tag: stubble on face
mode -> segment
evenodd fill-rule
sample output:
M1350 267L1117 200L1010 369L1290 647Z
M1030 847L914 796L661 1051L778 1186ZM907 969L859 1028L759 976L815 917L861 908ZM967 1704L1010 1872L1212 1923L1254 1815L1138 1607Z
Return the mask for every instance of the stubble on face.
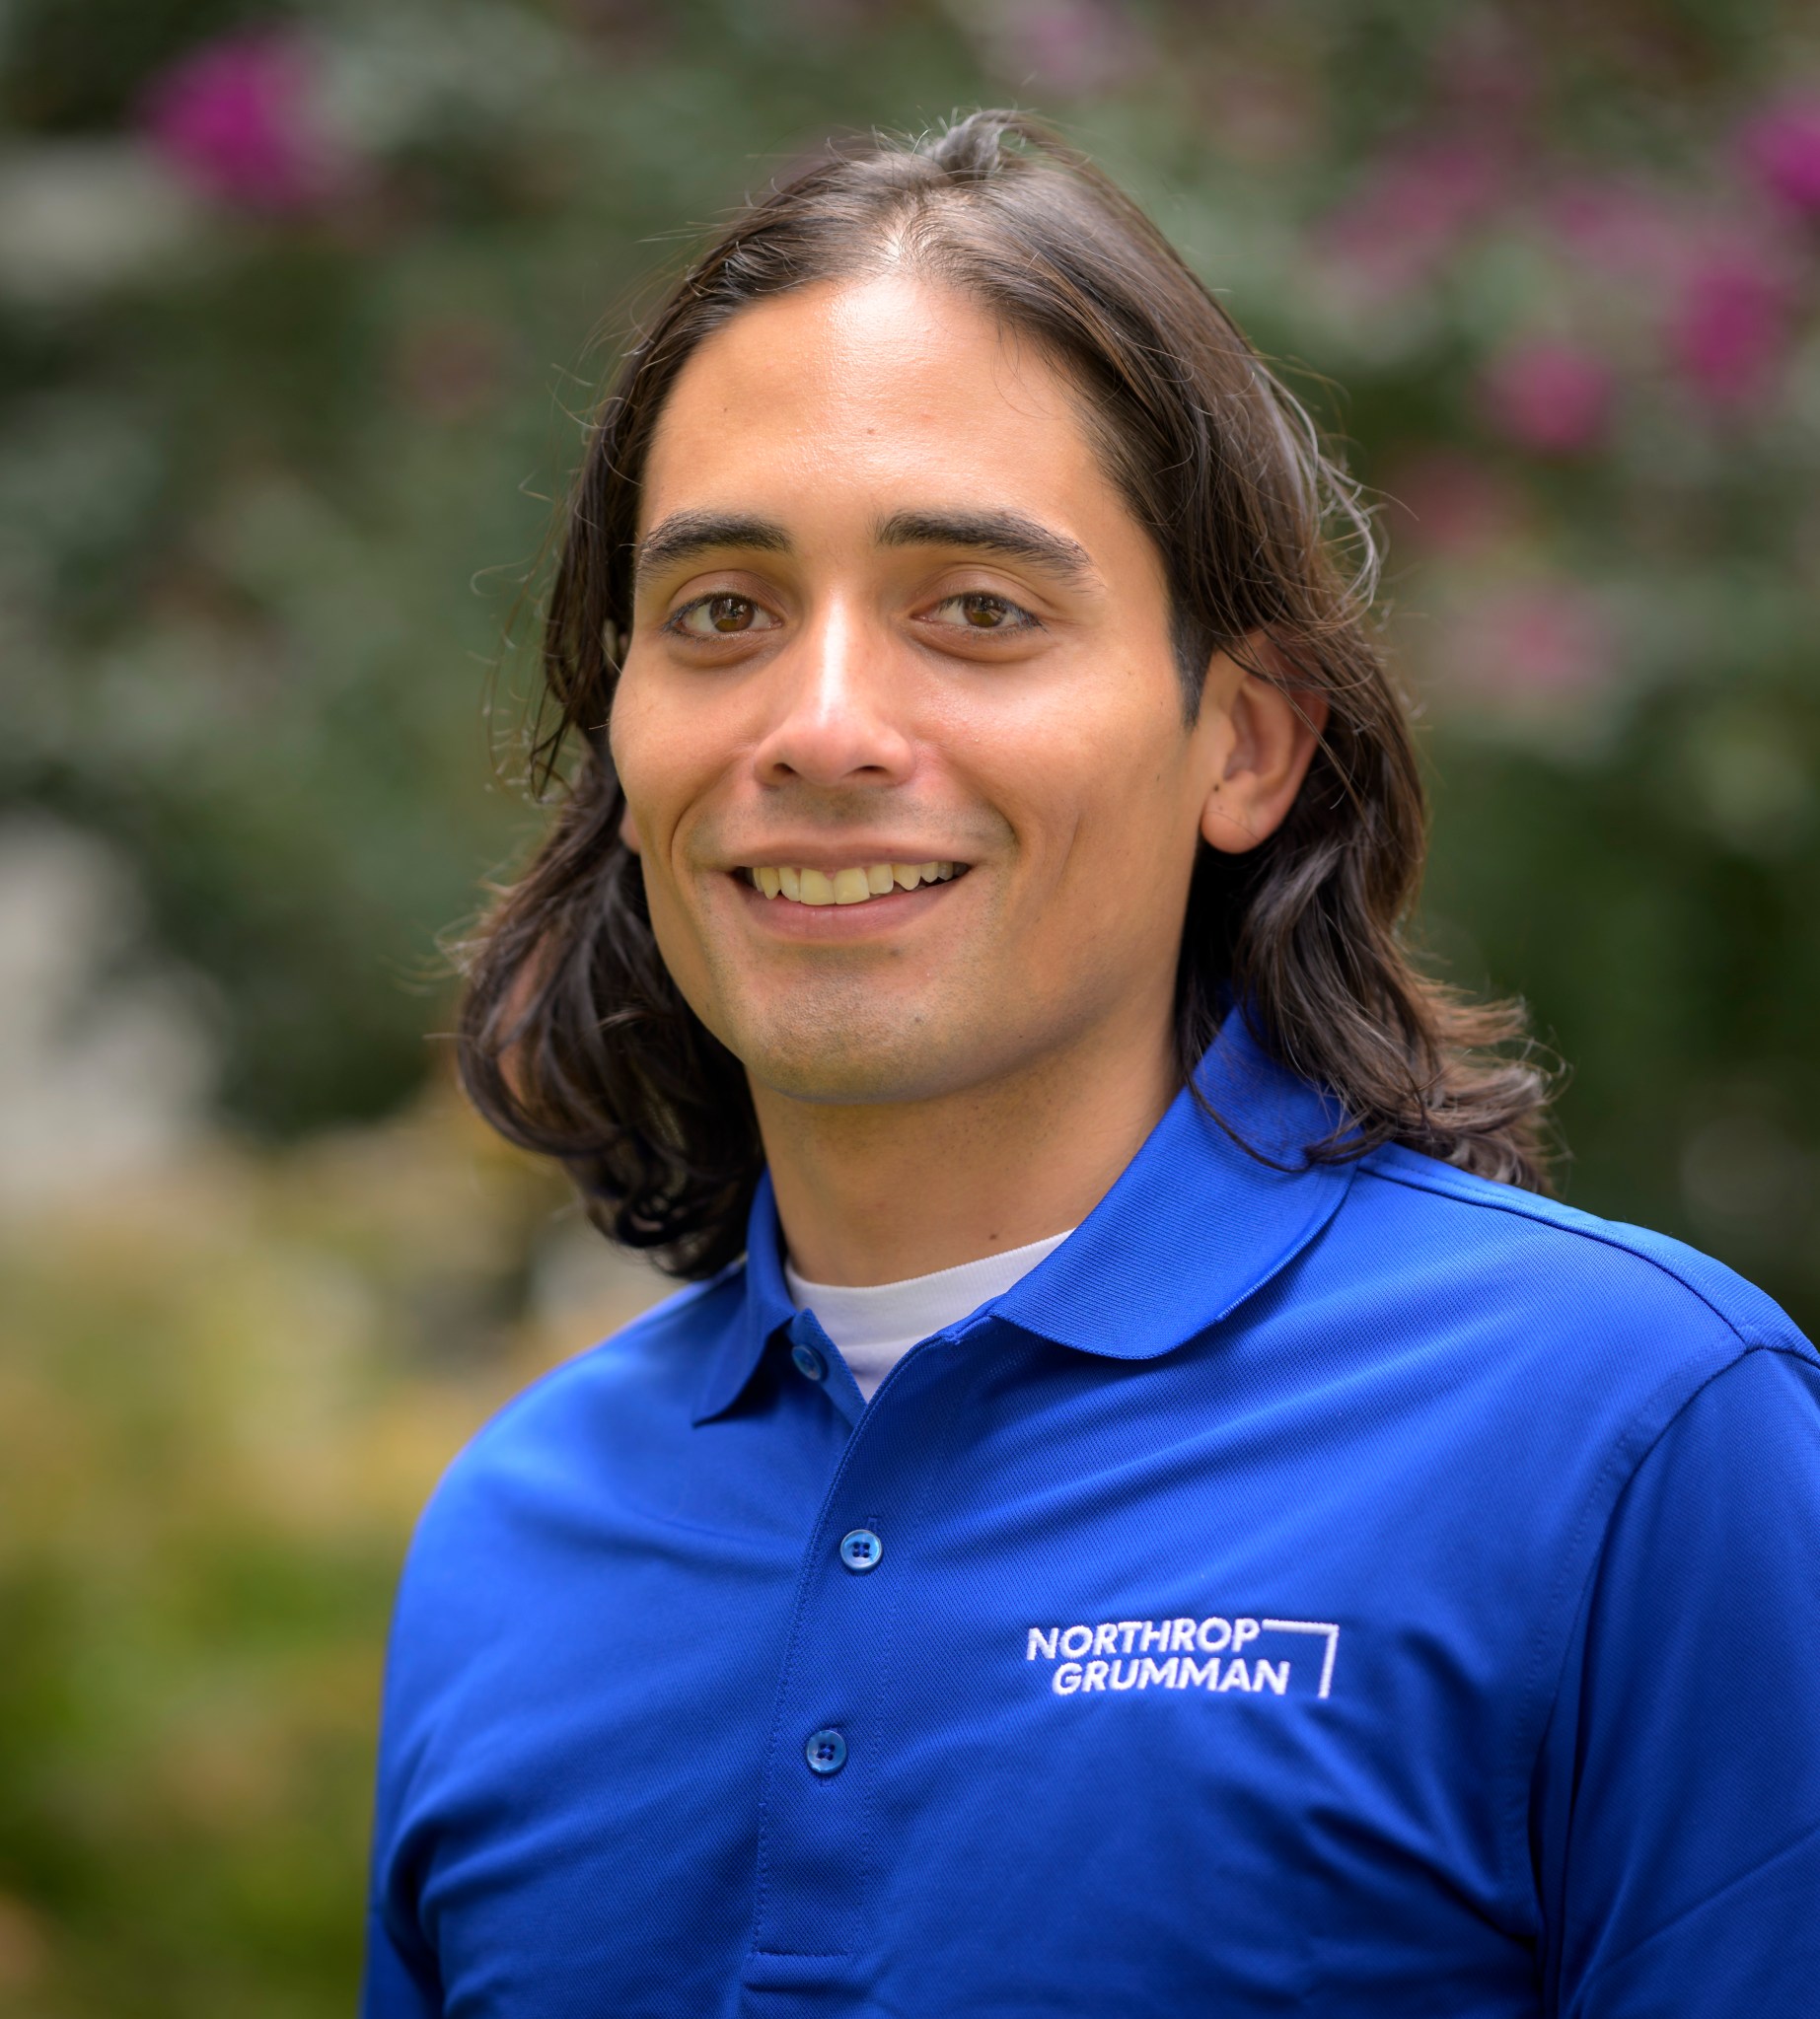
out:
M788 549L712 553L660 581L637 621L615 713L614 744L639 834L653 927L670 972L708 1029L744 1062L756 1085L802 1103L904 1103L966 1091L1103 1042L1164 1044L1205 756L1184 728L1159 559L1104 473L1071 386L962 297L902 279L791 295L745 312L697 352L674 389L649 464L646 529L685 514L743 516L781 530ZM864 861L863 837L915 836L918 847L971 865L901 931L819 940L785 932L734 871L811 846ZM905 551L875 543L875 528L915 512L1019 516L1084 550L1099 572L1094 592L1062 593L1002 555ZM929 600L970 585L1037 614L1039 630L1009 652L929 620ZM717 589L767 610L764 635L679 656L671 625L692 596Z

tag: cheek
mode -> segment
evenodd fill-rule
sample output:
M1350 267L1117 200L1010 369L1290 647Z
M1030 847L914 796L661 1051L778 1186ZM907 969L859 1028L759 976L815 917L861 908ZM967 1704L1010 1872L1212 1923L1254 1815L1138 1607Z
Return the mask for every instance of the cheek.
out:
M629 806L643 803L643 763L647 710L629 661L618 683L610 711L608 745L614 768Z
M645 857L647 873L661 865L669 839L692 792L693 772L686 720L647 683L638 679L629 661L614 702L610 727L610 751L628 807L621 831L628 845Z
M1166 946L1173 961L1199 837L1199 798L1180 728L1172 723L1164 736L1149 736L1133 728L1123 743L1111 736L1077 783L1066 819L1053 823L1057 855L1050 895L1036 925L1073 962L1114 963L1128 973Z
M1176 856L1192 855L1200 817L1188 743L1177 715L1160 718L1154 708L1085 719L1065 744L1053 747L1052 759L1012 783L1037 807L1040 822L1079 859L1075 866L1095 878L1153 872L1165 873Z
M714 984L713 932L692 907L685 893L678 891L660 856L646 850L639 863L651 930L662 964L690 1006L717 1037L725 1038L718 1012L718 991Z

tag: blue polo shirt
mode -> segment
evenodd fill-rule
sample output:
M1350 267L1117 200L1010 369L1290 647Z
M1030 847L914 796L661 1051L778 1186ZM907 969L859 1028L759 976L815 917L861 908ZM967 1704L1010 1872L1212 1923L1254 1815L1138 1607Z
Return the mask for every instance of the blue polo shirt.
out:
M1812 2019L1820 2010L1820 1374L1812 1349L1767 1297L1699 1253L1392 1148L1343 1166L1307 1166L1295 1152L1333 1124L1322 1095L1271 1065L1234 1016L1199 1073L1224 1121L1285 1168L1251 1157L1185 1093L1084 1224L1007 1294L910 1351L865 1406L827 1335L785 1293L772 1196L760 1189L745 1263L677 1296L511 1404L455 1462L424 1515L400 1585L384 1711L365 2008L370 2019L714 2019L714 2015L1137 2019L1223 2015Z

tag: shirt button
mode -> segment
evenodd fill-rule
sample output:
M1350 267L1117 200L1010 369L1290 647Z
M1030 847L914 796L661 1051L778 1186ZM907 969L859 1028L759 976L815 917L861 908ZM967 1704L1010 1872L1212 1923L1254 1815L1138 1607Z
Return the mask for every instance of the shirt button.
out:
M847 1755L847 1746L843 1734L837 1728L825 1728L812 1734L806 1743L805 1756L810 1769L819 1775L828 1776L838 1772L845 1763Z
M799 1372L808 1380L818 1382L824 1379L828 1371L825 1358L815 1347L805 1342L799 1342L793 1346L791 1356L793 1363Z
M839 1545L840 1561L851 1571L861 1574L875 1568L882 1557L882 1541L875 1532L863 1528L848 1532Z

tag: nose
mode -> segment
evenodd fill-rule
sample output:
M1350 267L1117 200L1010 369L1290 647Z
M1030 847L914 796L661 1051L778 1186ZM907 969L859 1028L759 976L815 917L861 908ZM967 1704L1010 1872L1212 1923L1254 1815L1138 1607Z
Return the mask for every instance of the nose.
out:
M913 747L902 721L906 685L891 635L850 604L837 601L829 603L772 661L768 670L774 685L774 713L753 756L761 782L772 785L800 783L828 789L890 785L906 779L913 765Z

